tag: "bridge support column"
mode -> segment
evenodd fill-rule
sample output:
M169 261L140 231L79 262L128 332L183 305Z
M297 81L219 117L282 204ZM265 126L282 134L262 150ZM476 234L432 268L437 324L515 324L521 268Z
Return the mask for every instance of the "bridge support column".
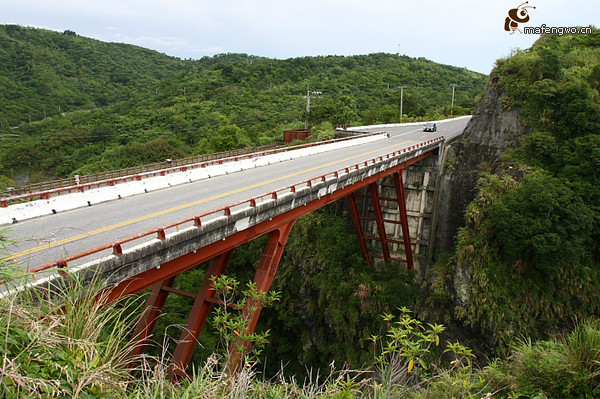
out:
M292 220L281 227L269 233L269 238L257 270L254 280L256 288L266 293L270 289L291 230L296 220ZM254 332L260 314L262 310L263 304L249 301L242 311L250 333ZM244 353L242 353L236 348L230 348L233 354L231 362L229 366L231 373L239 370ZM248 343L245 344L247 351Z
M372 263L371 262L369 255L368 249L366 245L364 232L362 227L360 215L358 209L354 192L348 195L347 198L357 236L363 257L368 264Z
M409 229L407 212L405 190L402 176L403 170L401 170L394 173L394 180L396 192L396 196L399 207L399 213L401 224L407 267L408 270L413 270L414 266L412 254L412 248Z
M137 356L145 352L145 350L148 345L148 338L152 333L169 294L168 288L172 287L174 281L176 276L172 276L155 285L150 295L147 300L144 313L134 329L133 335L134 339L139 340L139 342L132 352L132 356Z
M197 345L198 339L208 316L212 305L214 301L215 292L212 288L213 284L212 278L221 276L227 269L232 256L233 250L230 250L212 259L210 262L202 285L196 296L185 327L179 340L173 358L173 362L172 377L185 376L185 370L190 360Z
M371 258L380 258L389 263L393 261L407 263L407 270L413 270L414 266L407 211L405 190L402 175L404 169L398 169L392 174L396 193L395 198L382 196L380 195L377 181L372 182L367 186L369 191L369 195L359 194L353 192L347 195L350 210L353 220L360 246L362 254L367 263L371 264ZM380 201L397 202L400 221L395 220L385 219ZM392 223L401 225L402 235L402 241L400 241L388 238L385 227L385 223ZM356 197L369 201L375 217L361 216L357 204ZM402 245L405 251L405 259L392 257L389 246L390 243ZM367 220L375 223L376 231L374 236L366 236L361 221L362 220ZM370 253L365 240L373 240L381 242L381 254Z
M374 208L375 220L381 244L382 251L385 262L390 263L392 259L390 254L387 236L385 229L383 213L381 207L381 200L379 194L379 188L377 182L373 182L368 186L370 191L371 201Z

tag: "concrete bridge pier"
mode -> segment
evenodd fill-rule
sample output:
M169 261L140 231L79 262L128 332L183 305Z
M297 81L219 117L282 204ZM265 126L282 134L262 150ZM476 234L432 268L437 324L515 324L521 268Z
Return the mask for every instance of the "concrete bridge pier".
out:
M377 267L383 262L397 262L403 264L410 270L414 269L417 274L417 283L422 282L432 257L434 224L436 209L437 192L436 188L441 169L442 147L438 153L420 160L391 175L385 177L378 182L363 188L347 197L363 256L369 263Z

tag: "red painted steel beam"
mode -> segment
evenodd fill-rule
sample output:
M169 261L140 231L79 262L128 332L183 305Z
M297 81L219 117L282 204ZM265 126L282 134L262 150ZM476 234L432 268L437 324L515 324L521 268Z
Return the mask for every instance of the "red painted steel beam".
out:
M173 293L178 295L188 297L194 299L196 298L196 294L173 288L174 287L163 287L163 290L169 292L169 293Z
M164 290L165 287L171 287L174 281L176 276L172 276L155 285L152 291L146 302L145 311L134 329L133 338L139 341L131 353L134 357L143 353L148 345L148 338L152 333L169 294L168 290Z
M269 291L273 281L286 244L293 226L296 220L292 220L280 228L271 232L260 262L255 275L254 282L257 289L265 293ZM247 323L248 330L249 334L253 334L261 312L263 307L263 303L249 300L243 309L242 314ZM245 353L241 353L237 347L230 348L232 355L231 362L229 366L231 372L237 371L241 365L241 361ZM245 342L244 347L248 350L249 344Z
M372 203L374 208L377 229L380 237L380 243L381 241L383 255L386 262L391 262L391 257L389 249L387 235L385 231L383 212L382 212L378 189L378 185L376 181L368 185L369 189Z
M402 169L399 170L394 172L394 179L399 210L403 238L408 271L414 269L411 241L407 215L405 192L402 176Z
M111 291L106 300L112 300L124 295L129 295L140 292L169 277L177 275L191 268L263 235L283 226L291 221L295 220L354 192L427 157L432 155L433 151L429 151L386 170L372 175L361 181L324 195L319 199L314 200L304 206L297 207L285 213L227 237L225 240L221 240L201 248L195 252L189 253L165 263L159 268L153 268L141 273L107 289Z
M209 265L202 285L197 294L185 327L182 332L181 336L173 356L173 362L172 377L186 376L185 371L190 360L197 345L198 340L210 311L212 304L212 300L215 295L212 278L221 276L227 269L234 250L230 250L212 259Z
M259 290L264 292L268 292L274 279L277 269L292 228L297 218L289 222L280 228L271 232L262 257L256 272L254 282ZM252 333L256 326L262 307L261 305L255 312L248 312L252 305L248 303L242 312L250 317L248 324Z
M347 197L352 218L357 236L363 257L369 265L371 263L368 254L368 249L366 245L363 229L362 230L361 218L359 214L357 204L356 205L355 193L350 193Z

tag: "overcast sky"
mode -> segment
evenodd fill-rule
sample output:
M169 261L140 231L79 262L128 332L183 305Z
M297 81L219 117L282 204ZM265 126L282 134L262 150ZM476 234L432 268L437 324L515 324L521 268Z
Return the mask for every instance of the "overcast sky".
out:
M508 56L513 48L528 48L539 36L517 33L511 35L503 29L509 9L517 8L523 1L515 0L354 0L0 0L0 23L41 27L58 31L71 30L80 35L106 41L130 43L178 57L195 59L220 53L242 53L279 59L323 55L352 55L382 52L405 54L412 57L423 57L441 63L462 67L488 74L497 59ZM519 24L519 28L540 26L559 27L600 25L600 0L530 0L528 5L537 7L527 9L531 18L529 22Z

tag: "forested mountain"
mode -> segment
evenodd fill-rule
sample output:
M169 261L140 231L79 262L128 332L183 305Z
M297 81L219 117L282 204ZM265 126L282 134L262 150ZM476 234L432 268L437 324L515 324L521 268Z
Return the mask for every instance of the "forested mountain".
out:
M327 137L336 125L399 122L401 87L405 85L403 103L404 119L430 119L451 114L452 85L456 84L454 114L471 113L485 84L485 76L465 69L438 64L424 59L388 54L353 56L308 57L284 60L270 59L242 54L226 54L195 60L180 60L131 45L108 43L82 37L71 31L61 33L6 24L0 28L0 173L20 183L124 167L179 157L281 141L283 128L304 126L308 89L311 93L310 124L316 131L315 137Z
M171 78L177 74L191 70L190 65L178 59L135 46L115 43L106 43L96 40L82 37L69 30L62 33L13 25L0 25L0 116L3 126L16 126L29 120L38 121L45 117L56 116L62 112L99 107L130 99L141 92L153 90L161 80Z
M457 246L449 262L440 262L435 271L438 278L433 286L446 288L453 304L450 314L463 325L470 326L483 337L487 347L502 353L521 337L544 339L572 328L576 320L598 318L600 310L600 57L600 30L594 29L591 34L566 36L544 35L530 49L518 52L509 58L498 60L486 92L461 140L451 154L457 169L448 172L449 184L459 183L463 196L471 196L472 202L464 209L454 209L464 219L456 237ZM473 187L463 184L472 179Z

